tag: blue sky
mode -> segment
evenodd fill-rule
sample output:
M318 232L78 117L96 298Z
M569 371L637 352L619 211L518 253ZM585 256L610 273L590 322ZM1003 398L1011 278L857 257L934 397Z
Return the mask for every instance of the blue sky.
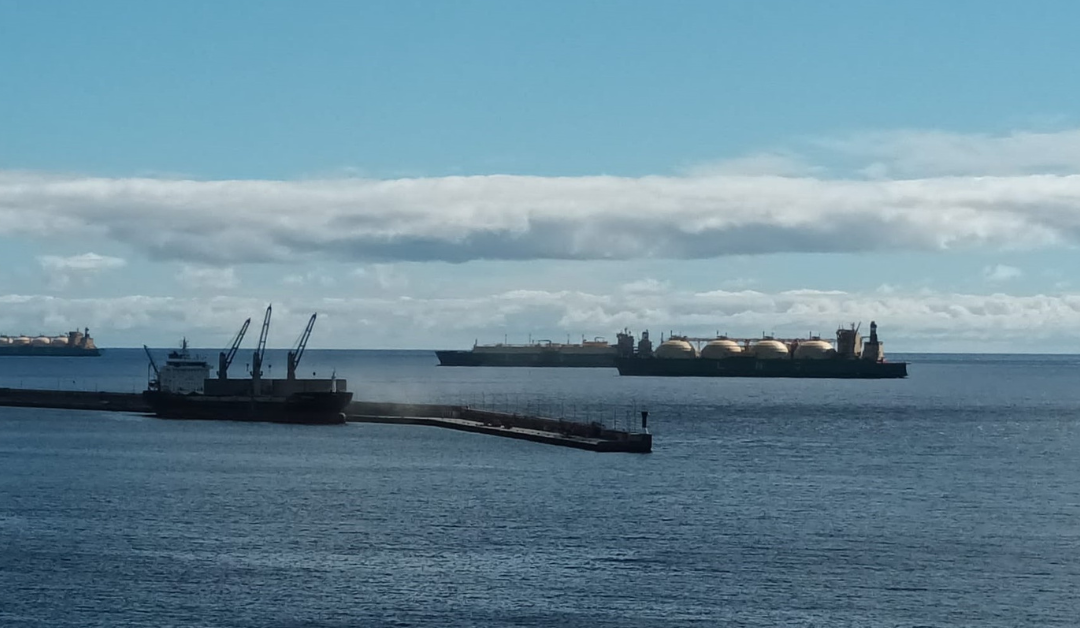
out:
M209 345L222 342L266 301L281 303L282 325L300 327L312 308L325 313L312 344L354 347L448 347L517 335L612 335L618 327L759 333L763 327L802 332L875 316L892 347L907 350L1080 350L1080 297L1072 278L1080 220L1080 85L1070 79L1080 10L1074 3L942 2L675 2L0 2L0 332L34 333L90 324L105 345L168 344L183 332Z

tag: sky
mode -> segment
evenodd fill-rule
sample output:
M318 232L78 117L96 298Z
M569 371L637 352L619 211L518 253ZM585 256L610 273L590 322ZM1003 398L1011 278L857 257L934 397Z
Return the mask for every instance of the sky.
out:
M887 350L911 352L1080 352L1080 280L1074 279L1080 235L1080 84L1073 77L1080 6L1071 2L706 2L342 1L40 2L0 0L0 334L54 334L88 325L101 347L170 346L186 335L196 347L225 346L242 323L274 303L270 345L291 346L311 312L319 312L312 348L466 348L475 342L607 337L622 329L735 336L830 334L842 323L877 321Z

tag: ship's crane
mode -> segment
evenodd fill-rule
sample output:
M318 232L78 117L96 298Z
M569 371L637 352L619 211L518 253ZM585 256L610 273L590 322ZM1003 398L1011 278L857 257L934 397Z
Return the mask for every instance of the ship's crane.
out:
M288 353L287 368L287 379L291 380L295 380L296 376L296 369L304 352L316 321L317 313L314 313L310 318L294 349Z
M142 346L149 360L148 375L148 389L153 390L158 389L160 378L160 374L159 370L147 345ZM154 374L153 378L149 378L149 372L152 368Z
M268 305L266 310L259 340L257 347L253 355L251 372L253 379L257 379L261 378L262 374L261 368L263 361L271 316L272 306Z
M149 360L149 364L154 372L155 376L159 376L160 374L159 370L147 345L142 346Z
M219 355L219 362L218 377L223 380L227 378L227 372L236 354L250 324L251 320L249 317L243 324L240 330L234 339L228 352L221 352Z

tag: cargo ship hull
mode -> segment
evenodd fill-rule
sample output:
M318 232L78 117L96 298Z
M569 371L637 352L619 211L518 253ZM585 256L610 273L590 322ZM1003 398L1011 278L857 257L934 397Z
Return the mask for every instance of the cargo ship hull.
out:
M614 351L610 354L586 354L546 351L511 353L488 353L459 350L435 351L441 366L502 367L571 367L594 368L611 368L615 366L615 359Z
M345 423L344 411L352 399L352 392L298 392L285 397L269 396L213 396L198 394L179 394L152 390L143 392L143 397L154 413L161 418L199 420L252 421L315 425Z
M706 377L819 378L870 379L888 379L903 378L907 376L907 362L877 362L854 359L801 360L797 359L759 359L752 357L735 357L716 360L699 358L685 359L671 359L644 357L624 357L615 360L620 375L629 376Z
M101 355L101 350L96 348L90 348L59 346L34 346L26 345L14 346L6 345L0 347L0 357L33 357L37 356L44 357L96 357Z

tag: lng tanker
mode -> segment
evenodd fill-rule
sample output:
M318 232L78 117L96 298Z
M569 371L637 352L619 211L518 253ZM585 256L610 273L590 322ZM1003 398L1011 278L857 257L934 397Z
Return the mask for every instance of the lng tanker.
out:
M38 336L12 336L0 335L0 356L38 356L61 357L96 357L101 355L101 350L96 347L93 339L89 334L89 329L85 328L83 332L77 330L69 332L65 335L51 336L42 335Z
M837 329L835 345L814 335L805 339L783 340L767 336L757 339L736 339L719 336L715 338L694 338L672 335L654 350L646 330L634 351L621 352L615 361L620 375L635 376L750 377L835 378L882 379L907 377L907 363L885 361L882 341L878 338L876 322L871 322L869 339L864 341L857 326Z
M554 343L548 340L541 340L524 344L475 344L471 350L441 350L435 352L439 360L441 366L490 366L513 367L614 367L619 349L600 337L592 341L584 340L580 343ZM633 342L628 333L619 333L619 343L625 343L624 337L629 339L631 350Z
M229 379L228 371L251 320L246 320L229 350L220 354L217 378L210 378L210 364L204 359L190 354L185 338L179 351L170 352L164 366L159 369L148 349L144 346L152 369L144 399L156 415L163 418L182 419L257 421L306 424L339 424L345 422L344 410L351 401L352 393L346 391L346 380L333 377L329 379L297 379L296 370L317 317L313 314L296 347L287 354L287 377L283 379L263 379L262 367L271 312L268 306L258 346L252 357L251 378Z

